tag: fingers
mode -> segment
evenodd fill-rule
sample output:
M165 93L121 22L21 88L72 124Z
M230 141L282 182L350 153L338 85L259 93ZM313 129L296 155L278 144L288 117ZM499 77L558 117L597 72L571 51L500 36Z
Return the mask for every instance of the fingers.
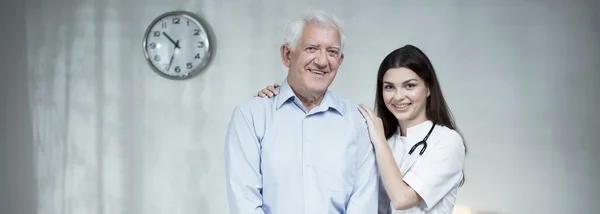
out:
M265 89L267 90L274 95L278 94L277 93L276 86L269 86Z
M278 91L277 88L281 86L276 83L272 84L274 85L269 85L265 88L257 92L258 93L254 96L263 98L269 96L267 97L272 97L276 95L277 95Z
M275 94L271 91L273 90L271 90L267 88L261 90L262 94L266 95L264 96L273 97Z
M359 105L359 109L358 107L359 112L363 115L363 117L367 118L369 116L367 112L365 111L362 105Z
M359 105L359 108L358 108L361 114L362 114L365 119L367 123L367 125L372 126L372 124L375 120L375 117L373 117L373 114L371 114L369 109L365 106L363 105Z
M364 112L363 115L366 115L372 119L374 119L376 117L374 113L373 113L371 109L362 104L360 104L359 107L360 107L359 110L362 109L361 112L361 113Z
M259 90L256 96L255 94L255 97L259 97L264 98L266 95L262 90L260 92Z

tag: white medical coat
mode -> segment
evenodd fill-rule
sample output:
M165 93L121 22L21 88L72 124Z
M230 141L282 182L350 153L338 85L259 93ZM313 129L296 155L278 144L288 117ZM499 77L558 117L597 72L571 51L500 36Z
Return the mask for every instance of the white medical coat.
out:
M422 148L422 145L418 146L411 155L408 155L408 151L425 137L429 131L433 123L429 120L409 128L408 127L406 137L400 136L399 131L387 140L390 147L397 165L400 170L405 182L411 187L423 198L423 202L418 205L406 210L394 210L382 183L380 183L379 214L451 214L457 197L458 187L463 175L463 171L465 156L465 150L462 137L456 131L437 124L427 140L427 147L422 156L418 155Z

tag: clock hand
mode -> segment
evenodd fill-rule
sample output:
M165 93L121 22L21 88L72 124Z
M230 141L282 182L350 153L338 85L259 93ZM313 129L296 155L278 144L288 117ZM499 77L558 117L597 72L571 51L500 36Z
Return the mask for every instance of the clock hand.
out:
M174 51L170 59L169 64L167 68L167 70L168 72L172 64L174 57L175 53Z
M162 32L163 35L175 45L175 48L180 49L179 45L179 41L176 42L169 36L164 32Z

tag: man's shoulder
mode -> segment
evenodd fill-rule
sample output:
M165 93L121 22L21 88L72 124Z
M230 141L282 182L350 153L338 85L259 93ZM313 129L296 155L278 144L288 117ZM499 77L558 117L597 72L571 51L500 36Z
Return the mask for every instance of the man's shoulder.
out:
M240 102L235 105L235 110L233 111L240 111L243 113L247 113L254 114L264 112L272 107L275 99L273 96L272 98L266 97L263 98L259 97L254 97L247 99Z
M338 106L344 115L348 115L351 119L361 122L365 122L366 121L362 115L359 110L359 105L345 97L342 96L332 91L330 91L335 98Z

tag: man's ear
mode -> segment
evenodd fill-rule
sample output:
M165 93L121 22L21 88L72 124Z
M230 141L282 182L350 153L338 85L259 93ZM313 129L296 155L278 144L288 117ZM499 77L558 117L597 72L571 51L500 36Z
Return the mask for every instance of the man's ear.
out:
M289 68L291 65L291 52L290 47L284 44L284 45L281 46L280 51L282 63L285 64L283 65Z

